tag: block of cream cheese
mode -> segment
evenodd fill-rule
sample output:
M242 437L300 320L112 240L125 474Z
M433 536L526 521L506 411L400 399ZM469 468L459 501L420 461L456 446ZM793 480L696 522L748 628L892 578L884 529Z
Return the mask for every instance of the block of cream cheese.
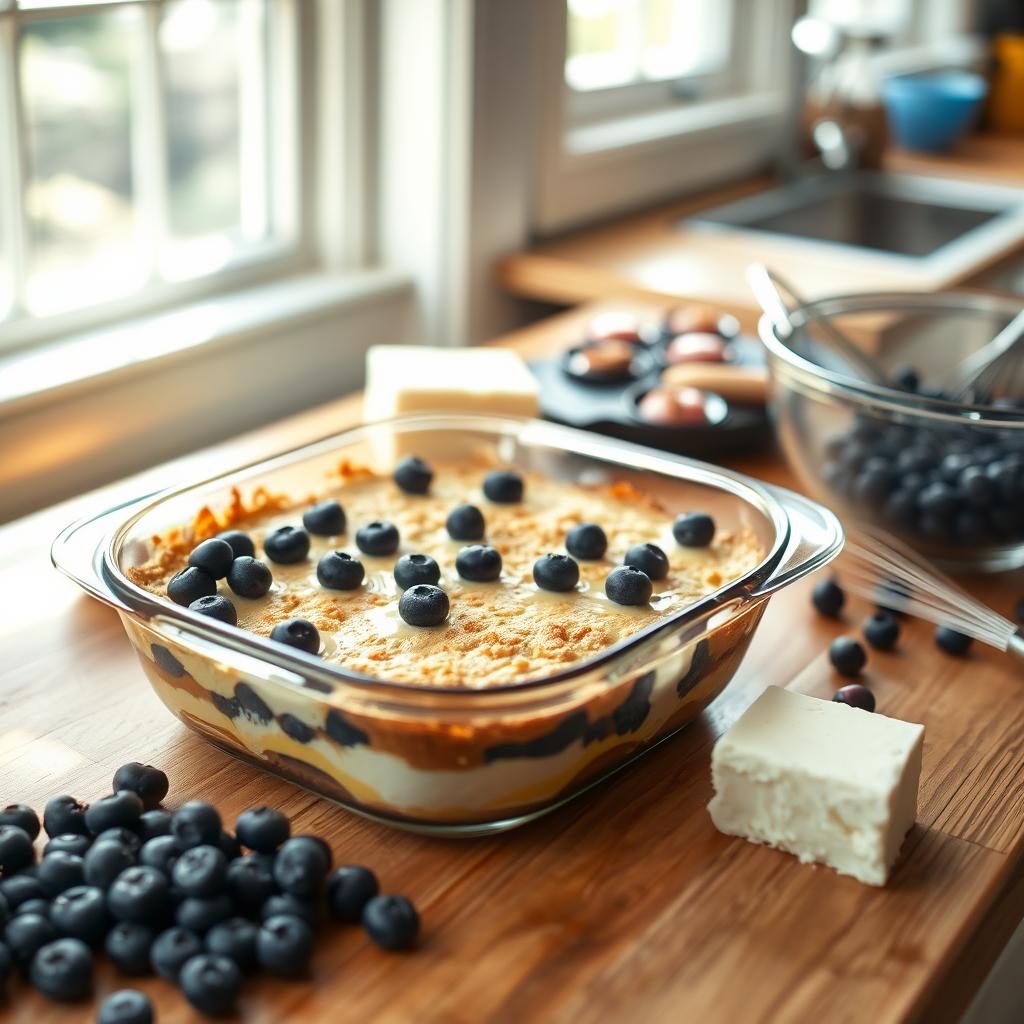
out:
M364 416L367 421L383 419L403 414L446 412L536 416L539 408L537 382L519 355L507 349L493 348L434 348L422 346L376 345L368 350L366 359L367 379L364 403Z
M793 853L803 862L821 863L870 885L885 885L904 838L915 821L924 727L775 687L769 687L719 740L713 751L712 770L715 793L708 810L718 830Z

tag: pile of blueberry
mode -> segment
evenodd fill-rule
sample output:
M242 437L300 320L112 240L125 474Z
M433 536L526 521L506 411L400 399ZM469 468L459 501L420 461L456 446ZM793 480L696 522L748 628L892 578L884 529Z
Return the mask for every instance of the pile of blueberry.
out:
M188 566L168 581L168 597L191 610L235 626L238 614L231 600L217 593L217 581L224 578L234 594L251 599L264 596L273 584L272 572L265 563L256 559L254 541L242 531L230 530L200 543L189 555ZM449 597L439 585L442 570L435 559L425 554L405 554L394 563L394 578L402 592L397 608L404 622L417 627L439 626L449 616ZM601 560L609 545L604 530L595 523L581 523L568 532L565 543L569 554L549 553L535 561L532 578L539 588L555 592L572 592L580 580L578 560ZM314 505L303 513L303 528L283 526L266 535L263 544L267 559L278 564L295 564L309 557L310 534L334 537L346 531L347 517L339 502L330 498ZM654 581L667 577L670 562L661 547L649 543L635 545L626 553L623 565L609 573L604 588L608 599L620 605L644 605L651 599ZM331 550L319 559L316 571L318 582L327 589L350 591L361 587L367 573L361 561L343 550ZM501 553L494 546L472 542L457 554L454 567L461 578L473 582L499 581L503 565ZM365 554L380 558L397 553L401 534L392 522L374 521L359 527L354 535L357 548ZM315 655L322 645L317 627L306 619L293 618L274 625L270 639ZM471 504L459 504L447 516L446 529L452 540L478 542L484 539L486 523L481 509ZM676 518L672 531L678 544L688 547L706 547L714 537L715 523L707 513L685 513ZM511 470L493 470L485 476L482 489L489 502L514 505L523 499L524 480ZM404 493L420 495L428 493L434 472L420 457L403 458L394 471L395 482Z
M177 984L195 1009L214 1015L233 1010L244 976L262 970L284 978L300 978L308 971L317 927L323 917L346 923L361 923L372 941L391 951L412 948L420 926L416 910L404 896L379 894L378 880L368 868L351 864L332 870L332 850L322 838L312 835L291 836L288 818L268 806L249 809L238 817L234 836L224 830L218 810L208 803L192 800L173 813L158 806L168 792L168 777L157 768L130 762L116 771L112 794L88 806L65 794L52 798L45 807L42 824L49 838L37 863L34 842L40 831L40 819L31 807L13 804L0 812L0 983L17 966L38 990L58 1001L86 999L91 990L95 950L102 949L121 974L138 976L153 973ZM121 990L104 1001L99 1024L143 1024L152 1020L151 1001L135 990Z

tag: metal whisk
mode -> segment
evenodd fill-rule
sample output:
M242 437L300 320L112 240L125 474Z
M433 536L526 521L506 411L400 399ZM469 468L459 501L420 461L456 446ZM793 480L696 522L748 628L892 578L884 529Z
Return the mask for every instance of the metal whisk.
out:
M1018 379L1024 375L1024 308L1001 332L994 338L955 368L942 386L951 399L958 401L986 401L1004 391L1008 397L1014 397L1018 392Z
M911 614L954 629L992 647L1005 651L1024 661L1024 633L1011 622L980 602L910 548L884 531L869 526L859 525L847 531L848 538L844 551L843 583L851 590L884 607Z

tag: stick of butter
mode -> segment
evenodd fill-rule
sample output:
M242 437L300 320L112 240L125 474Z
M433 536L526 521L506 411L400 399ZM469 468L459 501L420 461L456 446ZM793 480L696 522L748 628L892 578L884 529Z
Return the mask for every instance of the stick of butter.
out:
M399 345L376 345L369 349L366 356L367 380L364 402L364 418L369 421L389 418L400 414L446 412L535 416L539 408L537 382L517 352L498 348L439 348Z
M802 861L821 863L870 885L884 885L916 815L924 727L776 687L768 687L718 742L711 757L715 794L708 809L718 830L793 853Z

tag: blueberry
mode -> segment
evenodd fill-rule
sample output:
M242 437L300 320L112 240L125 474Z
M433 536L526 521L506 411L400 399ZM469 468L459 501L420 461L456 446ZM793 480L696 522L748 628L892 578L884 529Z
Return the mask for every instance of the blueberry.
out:
M320 891L330 866L330 862L320 846L309 837L299 836L287 840L280 848L275 859L273 871L275 881L284 892L301 897L313 897Z
M667 557L660 547L650 543L645 543L632 546L628 550L624 558L625 565L643 572L652 580L660 580L667 576L669 569L669 563Z
M133 829L137 827L144 807L142 799L135 793L130 790L122 790L93 803L85 813L86 824L94 836L110 828L122 827Z
M236 912L233 902L226 893L210 897L186 897L178 906L175 913L175 919L177 924L199 934L204 934L215 925L232 917Z
M604 531L598 524L586 522L575 526L568 531L565 542L568 553L579 560L598 560L604 557L608 544L607 537Z
M28 914L36 914L48 918L50 917L51 901L49 898L35 898L27 900L18 906L14 913L15 915Z
M405 493L421 495L427 493L433 478L433 470L420 458L410 455L399 462L394 471L394 479L399 488Z
M846 676L858 676L867 662L866 653L862 645L857 641L847 637L839 637L831 643L829 650L829 657L832 664L839 673Z
M869 689L861 684L853 683L844 686L837 690L833 696L831 701L840 703L869 712L874 712L876 704L875 697Z
M141 864L155 868L169 875L176 861L184 850L173 835L161 835L147 841L141 847L138 860Z
M166 796L169 790L169 781L167 775L160 769L137 762L129 762L119 767L113 776L113 789L115 793L126 791L134 792L142 801L145 808L149 810L157 807Z
M227 873L227 860L219 848L207 845L201 845L185 851L176 860L172 868L171 879L177 890L187 897L205 897L217 895L225 889Z
M34 987L52 999L60 1001L76 1001L87 996L92 988L93 955L85 943L73 938L63 938L49 943L41 948L32 959L30 970L30 978Z
M320 635L315 626L307 620L299 618L293 618L277 624L273 628L270 635L272 640L299 649L308 653L315 654L320 650Z
M890 493L883 506L883 515L888 521L905 528L913 527L916 517L918 494L914 488L901 487Z
M203 953L203 944L201 938L194 932L182 927L173 927L158 934L151 947L150 954L151 965L158 975L167 980L176 981L184 964L193 957Z
M171 813L161 808L144 811L140 819L138 831L140 839L144 842L159 836L169 835L171 830Z
M333 864L333 852L331 847L323 837L318 835L308 833L304 833L293 838L314 846L321 851L328 869L329 871Z
M97 1019L97 1024L152 1024L154 1017L153 1005L148 997L140 991L129 989L123 989L113 993L102 1001Z
M59 851L53 851L40 862L37 877L45 892L52 898L75 886L83 885L85 881L83 860L80 855Z
M272 873L272 863L268 863L260 855L250 855L229 863L227 870L226 883L227 889L239 911L254 916L266 900L275 894L277 890Z
M332 916L339 921L354 923L360 921L366 904L373 898L378 895L379 887L377 879L373 872L363 866L355 865L348 865L337 868L329 877L327 883L327 905Z
M399 600L398 608L401 618L410 625L420 627L430 627L439 625L445 621L449 612L449 599L446 593L439 587L426 584L417 584L404 591Z
M250 599L257 599L266 595L270 590L273 580L272 574L266 564L250 556L241 556L235 559L227 576L227 583L231 590L238 596Z
M483 493L491 502L506 504L518 503L522 500L524 489L524 483L522 477L515 472L504 470L494 470L487 474L483 482Z
M921 490L918 496L918 504L923 513L940 521L946 520L955 513L958 503L957 495L953 488L947 483L937 481L929 484Z
M607 577L605 583L605 593L609 600L617 604L638 606L648 604L653 591L651 580L643 571L627 566L623 566L613 570Z
M398 895L381 895L373 898L365 906L362 917L362 923L369 937L378 945L386 949L396 951L408 949L413 945L419 930L419 917L412 903L405 897Z
M58 938L58 931L50 919L40 914L26 913L13 916L4 929L4 940L15 962L21 965L27 964L39 948Z
M939 648L948 654L956 656L962 656L966 654L972 643L972 638L949 627L941 626L935 631L935 642Z
M128 975L143 975L149 973L151 966L151 948L156 936L155 931L146 925L123 922L115 925L107 934L104 945L106 953L120 973Z
M236 820L236 833L239 840L245 847L263 853L274 853L290 836L290 827L288 818L278 810L268 807L255 807L244 811Z
M1024 598L1020 598L1015 604L1014 609L1014 615L1017 621L1024 624Z
M899 452L896 457L896 467L905 483L907 474L926 472L934 466L935 462L934 455L930 448L919 446L912 446Z
M250 972L256 968L256 950L257 926L244 918L235 917L215 925L205 936L205 945L208 953L229 958L244 972Z
M328 588L345 591L357 589L364 580L365 570L362 563L344 551L337 550L325 553L317 564L317 578L321 585Z
M211 538L200 543L190 554L188 560L188 565L201 570L214 579L221 579L226 576L235 558L235 552L231 545L226 540L219 538Z
M135 923L150 923L163 917L169 910L172 902L170 887L167 877L157 869L144 864L124 870L112 884L107 895L108 909L117 920Z
M83 857L93 843L89 836L71 833L54 836L46 843L43 849L44 858L50 854L59 851L75 854Z
M12 825L20 828L29 835L30 839L34 841L40 833L40 822L35 810L25 804L11 804L0 811L0 825Z
M289 916L296 917L304 921L311 927L315 927L317 915L315 905L308 899L302 898L288 894L275 894L266 899L261 908L259 914L260 919L264 921L277 916Z
M121 873L134 865L136 857L129 848L118 842L104 841L93 845L83 857L84 876L87 885L107 889Z
M989 507L996 495L996 485L981 465L971 465L963 471L959 478L959 491L970 506L982 509Z
M302 519L303 525L310 534L321 536L336 536L344 533L346 526L346 515L338 500L328 499L313 505L303 513Z
M235 962L227 957L201 953L187 961L181 969L178 980L183 993L190 1004L200 1012L211 1015L224 1015L232 1011L237 1001L241 985L241 973Z
M887 462L883 459L872 458L867 460L855 479L853 492L856 499L865 504L872 505L881 505L893 490L893 476Z
M237 612L233 603L225 596L218 594L212 596L202 597L192 602L188 606L190 610L233 626L237 624Z
M876 649L886 651L891 650L897 643L900 631L899 624L893 616L883 611L877 611L865 621L863 629L864 635L869 644Z
M5 943L0 942L0 988L1 990L14 965L14 961L11 952Z
M93 839L93 845L103 842L115 842L125 847L133 854L137 855L142 843L140 836L135 831L122 827L116 827L105 830Z
M203 570L195 567L187 567L172 577L167 586L167 593L171 600L180 605L187 606L201 597L210 596L216 593L217 586L215 579Z
M237 838L226 831L222 831L219 839L217 845L220 850L228 862L229 862L242 856L242 850L241 845Z
M826 579L818 582L812 592L812 603L817 611L826 617L838 618L845 601L845 593L833 579Z
M398 530L393 523L385 521L373 521L360 527L356 533L356 543L360 551L371 556L384 556L392 554L398 549L400 539Z
M61 894L52 901L50 912L50 919L60 934L78 939L91 945L102 940L110 925L110 919L103 891L93 886L86 885L72 888Z
M309 534L303 529L287 525L274 530L264 538L263 546L266 556L274 562L281 564L293 564L301 562L308 556L310 545Z
M10 911L14 911L22 904L33 899L45 899L45 893L37 878L30 874L24 873L0 880L0 894Z
M502 556L494 547L486 545L472 545L461 549L456 558L456 568L459 575L464 579L476 582L489 582L499 579L502 569Z
M896 370L891 377L891 382L893 387L906 392L916 392L920 385L920 378L918 372L912 366L904 366Z
M225 541L231 546L235 559L242 557L253 557L255 553L255 545L248 533L238 530L228 530L217 535L218 539Z
M182 849L187 849L201 845L216 845L222 829L221 819L217 810L211 804L201 801L188 801L172 816L171 833L177 840Z
M394 577L398 586L404 590L419 584L436 585L440 579L440 568L435 560L428 555L418 554L403 555L394 565Z
M0 825L0 870L5 875L10 875L32 864L35 858L35 853L32 840L26 831L15 825Z
M672 527L673 536L681 546L692 547L707 547L713 539L716 527L713 518L706 513L690 512L677 516Z
M455 540L478 540L483 539L485 531L485 520L483 514L476 506L469 504L459 504L449 513L446 520L446 528L450 537Z
M6 924L12 915L12 910L6 899L7 898L0 894L0 930Z
M257 958L261 967L278 976L292 978L302 976L308 969L313 949L313 933L308 924L295 916L277 915L265 920L259 930L256 941Z
M569 556L555 553L549 553L536 560L533 567L533 578L538 587L547 591L566 592L574 590L579 580L579 567L575 560Z

